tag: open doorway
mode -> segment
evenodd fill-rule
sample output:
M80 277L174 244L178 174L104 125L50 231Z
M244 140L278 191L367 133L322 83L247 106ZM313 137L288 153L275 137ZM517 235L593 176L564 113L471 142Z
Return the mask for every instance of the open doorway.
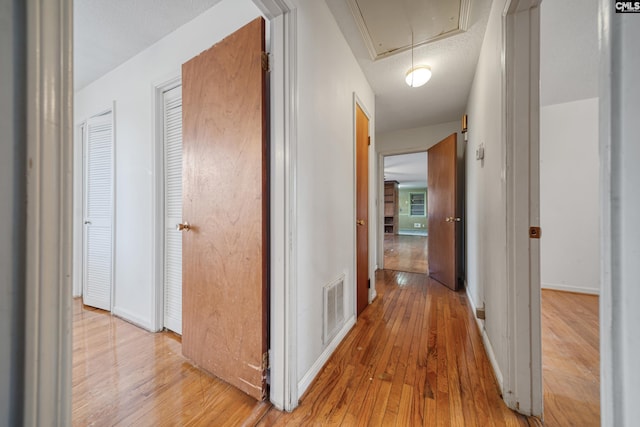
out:
M580 3L578 11L565 2L547 1L541 3L540 23L540 224L542 228L540 268L541 287L542 355L544 407L545 425L567 425L600 426L600 358L599 345L600 237L598 94L597 5L595 1ZM571 29L566 26L567 20L571 21Z
M427 151L414 153L385 156L383 160L384 164L384 219L383 223L384 239L384 269L428 274L428 257L427 246L428 242L427 211Z

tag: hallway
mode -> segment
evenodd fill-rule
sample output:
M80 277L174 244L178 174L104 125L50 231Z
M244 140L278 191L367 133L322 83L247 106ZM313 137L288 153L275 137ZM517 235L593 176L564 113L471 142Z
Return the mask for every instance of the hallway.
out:
M466 426L538 425L536 419L524 417L508 409L502 400L464 292L453 292L424 275L383 270L377 272L376 281L378 297L365 311L354 328L341 345L301 401L300 406L290 415L272 409L259 424L264 426L279 425L331 425Z

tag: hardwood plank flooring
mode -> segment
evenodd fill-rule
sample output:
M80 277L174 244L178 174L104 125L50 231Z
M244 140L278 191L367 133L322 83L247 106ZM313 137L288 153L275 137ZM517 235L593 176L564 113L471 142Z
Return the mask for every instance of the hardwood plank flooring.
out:
M268 426L297 425L358 426L392 425L403 426L516 426L539 425L538 420L520 415L508 409L502 400L465 294L452 291L420 274L384 270L376 273L378 297L364 312L300 401L300 406L291 413L279 411L267 403L258 403L237 390L197 369L181 356L179 337L169 333L151 334L99 310L85 308L77 299L74 305L73 425L251 425Z
M543 289L542 294L542 324L544 413L545 426L574 426L587 427L600 425L600 397L598 296Z
M378 297L366 310L300 401L300 405L293 413L283 413L272 407L259 426L307 425L378 426L469 426L540 425L537 419L524 417L508 409L501 398L465 294L460 292L453 292L422 274L383 270L376 274Z
M390 270L428 274L428 269L427 248L428 240L428 236L410 235L384 234L384 265L385 269Z
M72 422L74 426L99 425L153 426L196 425L237 426L248 420L254 420L254 424L271 408L270 404L258 403L247 395L191 365L182 355L180 337L170 332L150 333L103 311L83 306L80 299L74 300L72 395Z

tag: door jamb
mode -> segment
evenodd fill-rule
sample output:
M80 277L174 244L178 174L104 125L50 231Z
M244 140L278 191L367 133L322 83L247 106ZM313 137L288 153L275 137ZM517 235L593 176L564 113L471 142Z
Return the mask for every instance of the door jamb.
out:
M296 192L297 170L296 166L297 150L297 115L298 107L297 72L297 13L295 5L288 0L252 0L269 22L270 84L270 275L270 304L269 315L270 341L269 345L270 373L270 401L279 409L291 411L298 406L297 335L296 321L297 317L297 205Z
M19 418L25 426L42 424L71 425L71 348L73 247L72 225L73 203L73 127L72 34L73 8L71 0L42 1L29 0L21 11L23 19L16 23L16 33L26 36L26 44L19 44L19 61L24 61L27 72L19 91L26 111L26 155L29 160L24 187L29 202L26 207L26 267L23 279L26 297L25 303L24 348L24 381L15 392L22 396L17 400L23 402L22 414ZM21 349L12 349L12 354L19 354Z
M621 43L619 30L615 24L613 7L610 2L598 1L598 16L600 59L599 78L599 138L600 172L600 231L602 238L600 245L601 261L599 308L600 366L600 390L601 426L613 426L623 421L622 401L615 396L626 392L621 380L624 376L619 357L613 353L622 338L619 332L622 320L614 309L614 302L621 296L620 270L615 260L620 250L619 235L614 238L615 223L621 209L613 202L616 186L620 185L613 171L619 168L619 160L615 159L620 153L622 142L619 136L622 125L614 123L613 115L618 113L615 105L620 98L613 88L613 81L619 79L620 74L613 75L615 65L619 65L619 57L626 52L617 48Z
M506 178L502 187L506 203L507 293L507 368L504 376L503 395L508 406L524 414L542 417L543 406L542 385L540 285L540 251L538 239L529 239L528 228L539 224L539 69L540 0L507 0L502 18L502 47L503 59L502 80L504 128L502 141Z

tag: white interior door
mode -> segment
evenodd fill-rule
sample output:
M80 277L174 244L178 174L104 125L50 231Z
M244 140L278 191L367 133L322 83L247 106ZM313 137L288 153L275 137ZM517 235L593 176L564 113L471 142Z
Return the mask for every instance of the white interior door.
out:
M164 171L164 327L177 333L182 334L182 233L176 230L176 225L182 222L182 90L180 85L163 93L163 111Z
M84 304L110 311L113 275L113 165L114 145L112 112L89 119L86 124L84 136L84 216L83 251L83 298Z

